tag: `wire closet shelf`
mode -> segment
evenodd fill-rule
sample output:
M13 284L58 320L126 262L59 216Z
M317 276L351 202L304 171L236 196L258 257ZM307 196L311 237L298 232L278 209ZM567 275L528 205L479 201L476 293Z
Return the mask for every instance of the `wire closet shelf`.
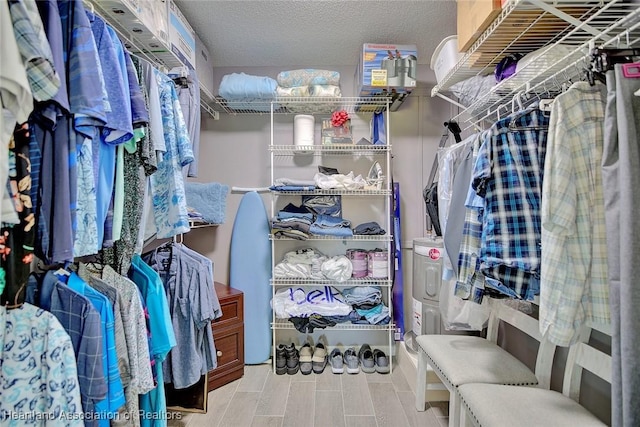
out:
M625 48L637 47L640 43L640 4L632 0L510 0L503 8L500 14L440 83L433 88L431 94L449 100L443 93L450 90L454 82L481 75L492 74L498 62L508 54L530 52L547 47L536 60L525 65L515 74L497 84L485 95L466 106L452 120L463 119L476 125L497 120L501 115L510 112L515 106L515 102L525 97L540 97L562 91L569 83L582 79L588 66L590 52L594 47ZM553 48L560 45L568 47L571 52L560 59L550 59Z

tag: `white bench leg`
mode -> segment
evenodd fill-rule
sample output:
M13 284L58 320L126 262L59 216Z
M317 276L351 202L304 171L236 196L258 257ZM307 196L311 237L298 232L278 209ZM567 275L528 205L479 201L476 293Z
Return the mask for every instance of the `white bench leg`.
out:
M449 403L449 427L460 427L460 416L461 408L460 410L461 403L460 399L455 389L450 392Z
M416 397L415 404L416 410L421 412L426 410L426 405L427 377L427 358L424 352L418 350L418 358L416 392Z
M473 427L474 425L471 419L466 408L467 407L460 407L460 427Z

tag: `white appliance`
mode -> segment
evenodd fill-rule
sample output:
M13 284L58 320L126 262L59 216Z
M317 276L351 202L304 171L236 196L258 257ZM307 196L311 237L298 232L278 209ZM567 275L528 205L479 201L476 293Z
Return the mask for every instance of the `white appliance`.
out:
M441 319L439 304L440 291L442 283L443 257L443 242L441 237L427 237L413 239L413 252L412 291L412 329L406 333L404 339L406 347L413 352L417 352L417 346L415 339L418 335L431 334L440 334L444 329Z
M431 334L440 334L444 328L442 324L439 305L440 291L442 284L443 258L443 243L442 238L434 237L413 239L413 269L412 292L412 330L416 335Z

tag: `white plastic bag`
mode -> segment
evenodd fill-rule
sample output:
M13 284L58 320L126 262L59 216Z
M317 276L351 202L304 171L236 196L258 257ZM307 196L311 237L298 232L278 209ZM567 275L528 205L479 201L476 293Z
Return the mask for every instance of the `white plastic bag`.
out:
M486 297L481 305L472 301L464 300L454 295L455 285L455 279L442 281L439 304L443 323L446 330L465 331L480 331L486 327L490 312L490 308Z

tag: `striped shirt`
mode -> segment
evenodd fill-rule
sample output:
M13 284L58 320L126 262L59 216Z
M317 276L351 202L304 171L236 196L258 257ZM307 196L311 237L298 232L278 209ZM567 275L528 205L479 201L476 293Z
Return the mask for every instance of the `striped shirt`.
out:
M604 124L606 93L603 85L592 86L585 82L577 82L566 92L558 96L553 104L549 129L548 157L546 165L542 196L542 247L540 321L541 333L557 345L568 346L578 338L581 327L586 321L601 323L610 323L609 294L607 275L607 254L601 162L604 139Z

